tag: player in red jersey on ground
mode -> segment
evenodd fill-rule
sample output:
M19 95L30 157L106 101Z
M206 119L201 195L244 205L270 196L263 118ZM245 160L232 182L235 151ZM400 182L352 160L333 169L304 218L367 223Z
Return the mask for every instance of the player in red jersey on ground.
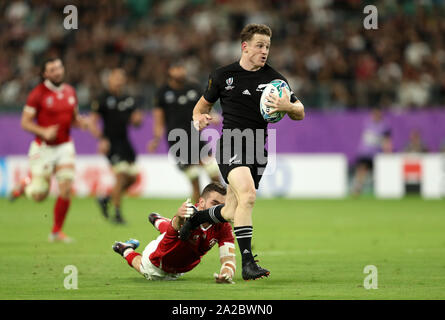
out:
M163 217L156 213L149 214L149 220L161 234L157 239L149 243L141 255L134 250L139 246L139 241L132 239L126 242L117 242L113 245L113 249L127 260L128 264L139 272L148 280L174 280L194 268L201 262L201 258L218 242L219 248L221 267L219 274L215 273L214 278L217 283L233 283L236 266L234 240L230 223L214 224L205 223L195 230L187 241L180 241L178 232L186 217L190 216L196 209L202 210L225 202L226 188L219 183L211 183L204 188L195 209L188 201L183 203L176 214L171 220Z
M13 191L12 200L24 194L29 198L39 202L44 200L49 193L51 176L55 175L58 182L59 193L54 208L54 224L48 239L52 242L57 241L69 242L73 239L68 237L61 231L70 205L71 192L74 175L75 148L70 136L70 130L72 126L84 126L84 122L78 114L77 107L78 102L74 88L64 82L64 67L60 58L53 58L45 61L42 65L42 82L35 87L29 95L22 114L21 125L25 131L35 134L35 139L31 143L28 155L29 159L31 176L24 179L17 189Z

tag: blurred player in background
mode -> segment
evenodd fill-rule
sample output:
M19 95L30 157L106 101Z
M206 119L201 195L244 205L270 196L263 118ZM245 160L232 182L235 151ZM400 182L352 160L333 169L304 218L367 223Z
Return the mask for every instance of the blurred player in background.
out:
M391 131L388 123L384 120L382 110L376 107L371 110L370 117L366 120L362 134L358 152L358 156L355 168L355 171L352 183L352 194L356 196L360 195L362 192L367 179L373 171L373 160L376 154L381 152L388 153L392 152L393 150L391 135Z
M24 194L29 198L39 202L44 200L49 194L51 176L54 175L58 183L59 194L54 207L54 224L48 239L52 242L57 241L69 242L73 241L61 231L70 205L72 185L74 177L75 147L70 135L70 130L72 126L86 127L86 122L78 114L76 93L74 88L64 82L65 69L60 58L53 58L44 61L41 72L42 82L33 89L29 95L22 114L21 125L23 129L35 135L35 140L31 143L28 155L29 159L31 176L24 179L18 188L13 191L12 200Z
M139 241L132 239L126 242L117 242L113 245L113 249L127 260L128 264L149 280L174 280L194 268L200 263L201 258L218 242L221 267L219 273L214 274L215 282L220 283L232 283L236 267L234 240L230 223L218 224L203 223L198 229L193 232L187 241L181 241L178 237L178 232L186 217L193 213L192 204L186 200L171 220L163 217L156 213L151 213L148 219L161 234L158 238L147 245L142 255L134 251L139 245ZM226 188L219 183L211 183L204 188L197 204L197 210L203 210L225 202Z
M108 89L96 100L92 104L92 111L90 115L89 128L90 132L99 140L98 147L99 152L106 155L112 167L115 179L115 183L111 192L111 194L97 199L104 217L109 218L108 208L110 199L114 207L115 213L113 221L120 224L125 222L122 215L121 208L121 200L123 195L136 180L138 172L137 168L135 164L136 156L135 152L128 138L128 126L131 125L138 127L142 124L143 118L143 113L137 109L135 99L125 93L126 75L123 69L117 68L110 71L108 79ZM101 119L103 123L103 130L101 130L99 123Z
M410 131L409 140L403 150L403 152L410 153L425 153L429 152L428 146L425 143L422 138L421 133L418 129L414 129Z
M267 276L271 273L257 264L252 253L251 242L253 231L252 213L256 198L256 190L259 186L263 171L267 164L258 162L258 153L262 153L267 158L267 151L263 148L252 153L252 149L256 148L257 142L242 142L242 149L236 154L233 147L235 139L243 141L241 130L253 131L253 137L259 132L266 132L268 124L261 115L259 108L262 89L271 81L275 79L281 79L288 82L285 78L266 63L268 57L272 33L271 29L267 25L249 24L241 31L241 56L240 60L227 66L219 68L210 75L206 91L194 108L193 117L194 121L200 130L208 126L212 118L209 113L214 103L220 98L223 115L223 134L218 142L217 153L218 164L222 175L228 186L226 205L217 206L203 212L199 212L185 223L180 232L181 239L188 238L189 233L200 224L204 222L216 223L230 221L234 221L234 231L242 258L242 276L244 280L256 279ZM291 120L302 120L304 116L304 106L292 92L290 98L286 93L280 98L269 94L267 106L271 107L271 114L278 111L286 112ZM226 132L232 133L232 138L225 139ZM253 159L253 163L248 160L250 155ZM264 133L262 139L266 139Z
M192 121L193 109L201 94L201 90L198 85L188 81L185 67L180 63L175 63L170 66L168 70L168 79L167 84L160 88L156 94L155 105L153 112L153 138L148 144L148 152L155 152L160 142L165 133L169 134L173 129L183 129L189 138L187 156L180 154L174 154L178 167L187 176L191 183L193 191L192 199L195 203L200 196L199 169L200 164L204 168L212 181L219 182L220 178L218 167L214 158L203 159L199 164L192 164L191 158L192 154L191 141L192 135L191 130L196 130L191 124ZM220 123L219 116L213 113L214 124ZM199 151L206 143L199 140ZM171 148L178 140L168 142ZM200 134L196 131L196 138Z

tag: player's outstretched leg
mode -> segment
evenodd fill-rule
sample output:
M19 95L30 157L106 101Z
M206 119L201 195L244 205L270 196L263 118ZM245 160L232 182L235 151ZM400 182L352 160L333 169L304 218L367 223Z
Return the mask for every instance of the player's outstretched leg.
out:
M115 242L115 243L112 247L114 251L123 257L127 262L129 266L133 268L140 273L141 273L141 254L135 251L139 246L139 241L135 239L131 239L125 242Z
M125 253L127 249L131 249L134 250L138 248L140 243L137 239L130 239L125 242L122 242L116 241L112 247L112 248L114 251L122 256L124 256Z
M221 211L225 204L221 204L216 206L215 206L205 210L199 211L196 210L194 214L184 223L179 232L179 236L181 240L186 241L190 237L192 230L196 229L200 224L207 222L213 224L227 222L222 216Z
M20 181L19 185L14 188L9 197L9 201L12 202L13 202L20 197L25 194L25 190L26 186L30 184L31 180L30 176L26 176L25 178Z
M159 231L161 231L160 228L160 224L163 222L170 222L170 219L166 218L155 212L153 212L149 214L148 219L151 224Z

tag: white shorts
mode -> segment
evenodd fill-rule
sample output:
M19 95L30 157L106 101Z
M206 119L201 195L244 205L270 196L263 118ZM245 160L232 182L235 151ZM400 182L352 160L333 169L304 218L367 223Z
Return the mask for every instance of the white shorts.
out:
M116 174L120 174L122 173L131 176L137 176L139 172L139 170L136 164L134 163L130 163L126 161L122 161L117 163L112 166L112 171Z
M175 280L184 274L182 273L175 274L171 273L168 273L159 268L152 264L149 258L150 254L154 252L159 244L162 240L165 234L166 233L162 233L157 239L152 241L147 245L142 254L140 270L141 272L147 280Z
M35 141L33 141L30 146L28 154L31 172L33 177L36 176L48 178L54 173L56 166L67 165L74 166L75 162L75 150L74 143L71 141L57 145L48 145L43 142L39 144ZM65 168L56 172L56 179L74 179L74 170L71 168Z

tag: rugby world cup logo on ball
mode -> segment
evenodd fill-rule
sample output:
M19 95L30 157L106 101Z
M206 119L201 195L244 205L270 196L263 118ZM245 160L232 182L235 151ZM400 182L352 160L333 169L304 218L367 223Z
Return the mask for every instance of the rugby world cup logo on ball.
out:
M290 91L289 87L286 82L280 79L275 79L268 84L264 89L261 96L260 103L260 110L263 117L267 122L274 123L280 121L284 116L286 112L277 112L269 115L268 112L272 109L264 103L269 100L266 99L269 94L276 95L282 97L285 91L288 97L290 97Z

